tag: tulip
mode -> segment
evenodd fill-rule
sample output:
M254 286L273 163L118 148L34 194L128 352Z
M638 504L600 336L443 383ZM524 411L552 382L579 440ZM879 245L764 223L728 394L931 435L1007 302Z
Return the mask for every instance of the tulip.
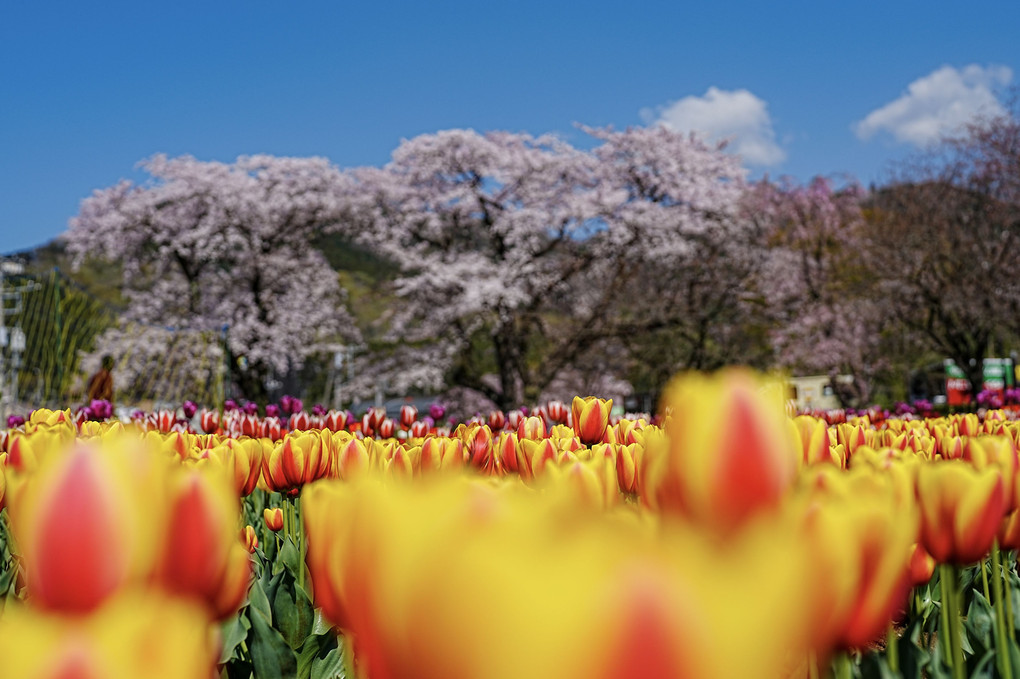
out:
M919 468L917 479L917 496L922 518L920 542L928 553L939 563L966 565L982 559L991 548L1007 507L1001 472L992 466L981 471L962 461L949 461L923 465Z
M10 499L12 526L26 568L28 591L34 606L78 615L92 611L147 568L154 548L152 541L162 528L162 516L154 511L159 507L157 486L151 486L156 477L141 471L156 458L117 455L83 444L76 444L68 453L51 455L35 474Z
M468 459L472 466L485 474L496 475L500 474L502 469L499 458L495 453L492 430L486 425L481 425L468 430L465 435Z
M265 508L263 512L264 521L268 529L273 532L278 532L284 528L284 518L282 508L278 507L274 507L272 508Z
M850 649L861 648L882 637L893 618L906 602L910 587L908 566L911 549L917 538L919 519L908 470L898 466L881 472L864 469L846 474L838 473L818 476L812 506L806 517L809 540L815 552L815 566L823 576L819 581L822 591L817 594L813 625L822 648Z
M291 414L288 421L288 429L291 431L302 431L311 429L312 427L311 423L312 419L308 413L304 411L299 411Z
M381 419L376 427L376 431L379 437L386 439L391 438L395 435L396 427L395 423L392 419L386 418Z
M496 410L489 413L487 423L490 429L495 432L501 430L506 426L507 420L506 415L501 411Z
M217 412L203 408L201 411L199 418L199 423L200 427L205 433L210 434L215 433L219 427L219 416Z
M552 400L547 403L545 407L545 411L548 415L549 420L555 423L563 424L567 422L568 416L570 412L562 401L556 400ZM576 415L573 419L576 421Z
M429 436L422 443L421 450L420 467L423 472L442 469L459 468L463 466L465 459L463 442L459 439L453 439L435 436Z
M494 454L497 458L500 467L511 473L518 473L519 469L518 462L518 438L515 432L511 431L505 431L500 433L498 438L494 443Z
M576 397L572 401L571 416L574 431L582 442L588 446L602 441L609 423L609 417L612 407L612 399L606 400L590 397L584 398Z
M401 406L399 414L399 421L402 428L406 430L418 419L418 410L413 404L405 404Z
M240 540L250 554L255 552L259 545L257 534L253 526L247 524L244 529L241 531Z
M540 440L546 438L547 430L545 422L541 417L535 416L529 416L522 419L517 428L517 435L519 439Z
M843 467L845 462L834 455L828 428L825 421L808 416L800 416L793 419L793 423L802 448L802 462L806 465L817 463L828 463Z
M408 431L410 438L424 438L429 432L429 423L421 420L416 420L410 424Z
M336 476L346 481L353 480L358 475L368 470L369 466L369 456L365 441L352 437L340 447L335 458Z
M230 616L241 604L247 591L251 570L251 563L244 545L238 541L235 527L239 510L237 498L221 477L203 473L199 470L190 470L180 474L173 480L170 510L171 519L157 567L157 579L172 593L192 597L206 605L212 618L222 620Z
M0 676L24 679L172 679L212 677L219 653L207 631L210 623L199 607L190 603L149 592L132 592L113 599L89 616L72 620L27 606L8 605L0 621Z
M763 382L748 371L730 368L713 377L691 374L678 378L668 387L664 397L668 415L666 425L669 442L666 451L646 449L644 462L648 467L645 492L653 504L667 511L681 514L698 523L724 533L732 531L762 511L777 508L794 480L799 454L785 418L781 387Z
M924 550L923 546L919 544L915 544L912 548L908 566L911 587L919 587L928 583L931 579L934 573L936 563L933 557Z
M318 432L295 432L288 435L269 452L263 456L263 478L269 490L295 495L300 491L301 486L328 475L331 462L328 452L323 450L322 440Z
M334 432L343 431L346 427L348 418L346 412L331 410L324 415L324 427L329 430Z

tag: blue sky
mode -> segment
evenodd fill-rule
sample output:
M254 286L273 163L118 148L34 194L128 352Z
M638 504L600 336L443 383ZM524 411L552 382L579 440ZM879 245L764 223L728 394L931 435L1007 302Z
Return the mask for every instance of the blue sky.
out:
M866 182L883 180L892 163L968 112L998 106L997 97L1020 80L1020 3L818 2L530 2L379 2L375 3L234 1L154 3L6 2L0 13L0 253L43 243L63 231L82 198L125 177L138 179L135 163L157 152L228 161L245 154L324 155L342 167L384 163L402 138L453 127L559 133L582 144L574 123L624 126L662 122L730 137L755 174L809 176L849 172Z

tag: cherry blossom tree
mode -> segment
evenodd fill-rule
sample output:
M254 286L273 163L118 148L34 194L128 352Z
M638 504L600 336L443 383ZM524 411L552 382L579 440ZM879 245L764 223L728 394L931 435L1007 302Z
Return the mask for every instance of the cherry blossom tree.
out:
M894 313L928 350L953 359L974 386L982 382L982 358L991 355L1003 355L1016 346L1020 330L1020 281L1016 274L1016 254L1020 248L1020 121L1013 113L973 123L963 136L954 137L917 158L875 195L871 205L869 260L886 296L894 305Z
M79 262L87 256L119 261L123 266L128 321L183 330L227 331L226 348L238 386L248 398L264 399L267 377L300 366L308 356L330 348L340 338L356 336L356 330L343 306L343 294L334 271L311 243L318 234L335 226L343 214L343 175L324 158L280 158L264 155L238 158L234 163L204 162L188 156L170 159L158 154L141 165L152 178L141 186L125 181L85 198L67 233L68 247ZM100 342L100 351L117 350Z
M865 265L866 229L861 203L866 193L852 181L837 190L828 178L816 177L804 186L787 179L777 184L766 180L757 183L747 197L747 213L767 229L769 248L761 253L767 262L765 276L769 307L773 318L771 338L778 363L796 372L829 375L837 395L845 405L861 405L870 402L878 375L887 367L886 334L894 320L874 285L875 279ZM837 375L850 376L851 382L835 381Z
M618 314L621 293L651 267L689 263L697 256L696 242L724 236L735 219L744 176L737 160L697 140L659 128L620 131L585 129L601 143L592 151L580 150L555 137L499 132L480 134L470 130L451 130L404 141L386 167L355 169L350 186L359 236L402 267L395 287L402 303L392 316L391 338L400 345L400 359L388 365L395 379L434 386L442 383L470 386L505 409L533 399L598 343L619 339L622 330L637 332L644 322L633 315L623 329Z
M765 230L741 213L741 201L745 191L744 172L737 157L723 153L723 145L709 146L695 137L680 135L661 127L620 130L588 130L604 143L594 150L601 184L608 199L602 210L607 222L614 225L611 245L627 272L613 288L610 303L613 332L631 356L629 373L640 390L655 393L680 369L709 370L731 363L763 364L769 356L759 328L764 322L760 290Z

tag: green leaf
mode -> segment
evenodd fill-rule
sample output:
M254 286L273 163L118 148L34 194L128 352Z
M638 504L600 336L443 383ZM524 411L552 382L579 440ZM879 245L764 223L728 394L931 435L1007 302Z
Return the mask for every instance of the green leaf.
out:
M335 679L344 677L343 649L337 637L331 634L315 635L308 637L300 652L298 662L298 679Z
M897 648L899 656L899 668L904 679L921 679L923 670L931 661L931 656L928 650L922 647L922 633L924 625L922 619L914 619L905 633L899 638Z
M979 661L973 663L973 667L969 669L966 674L969 679L992 679L997 676L994 650L988 650Z
M313 627L311 634L320 635L328 633L332 633L332 626L323 616L321 610L317 608L315 611L315 615Z
M292 649L301 648L312 629L314 621L314 610L311 602L301 588L297 586L293 579L285 579L276 589L272 601L275 625Z
M963 625L967 636L971 642L971 646L975 648L975 655L983 655L984 651L992 647L992 633L994 621L994 613L992 608L981 592L974 591L972 599Z
M292 539L288 536L284 541L284 543L280 551L279 560L292 574L297 575L298 571L298 566L300 559L298 551Z
M278 631L270 626L269 622L260 615L255 615L251 618L253 627L250 648L255 677L261 678L279 678L296 676L297 671L297 659L293 651Z
M235 655L235 651L240 644L245 640L252 625L247 618L246 609L242 609L229 620L223 623L221 629L221 633L223 641L219 664L223 664L230 660Z
M267 623L272 624L272 611L268 597L264 589L264 577L263 579L254 581L249 591L249 596L250 609L255 611L264 618ZM253 618L257 616L250 616Z

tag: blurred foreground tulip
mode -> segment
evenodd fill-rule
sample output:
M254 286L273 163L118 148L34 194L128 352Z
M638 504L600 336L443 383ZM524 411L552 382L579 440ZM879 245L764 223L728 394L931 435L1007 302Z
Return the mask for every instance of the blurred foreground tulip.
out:
M794 531L775 525L754 527L723 547L673 524L662 534L647 529L629 513L606 515L513 485L499 489L460 480L422 481L412 484L318 482L306 489L302 504L309 538L308 562L317 602L329 619L341 626L352 641L359 675L368 679L510 677L570 679L644 677L781 677L790 653L806 652L807 622L801 614L811 590L807 556ZM507 629L528 630L511 644L490 643L492 621ZM741 639L740 653L733 653L732 639Z
M763 380L743 369L729 369L712 376L689 374L678 377L668 386L663 398L669 449L656 456L646 450L645 463L649 465L646 493L660 509L682 515L699 524L727 533L761 512L778 506L794 480L799 454L785 416L781 386Z
M190 470L178 475L172 484L171 519L165 538L157 572L160 582L172 593L193 597L207 606L212 618L221 620L233 613L242 603L249 584L251 565L246 548L238 539L236 526L239 509L237 499L221 476Z
M143 511L134 493L140 490L125 465L126 457L85 444L75 444L67 454L54 453L20 491L9 509L21 556L25 562L30 601L37 607L70 613L87 613L97 607L146 567L151 543L161 526L158 517Z
M979 471L966 462L954 460L923 465L917 473L917 496L922 518L921 542L924 548L937 562L959 565L968 565L983 558L991 548L1005 513L1006 505L1003 483L1000 471L993 466Z
M116 597L88 616L69 618L29 608L10 605L0 617L0 676L13 679L161 679L204 679L213 675L218 654L208 631L209 623L199 607L174 599L149 593L130 593Z

